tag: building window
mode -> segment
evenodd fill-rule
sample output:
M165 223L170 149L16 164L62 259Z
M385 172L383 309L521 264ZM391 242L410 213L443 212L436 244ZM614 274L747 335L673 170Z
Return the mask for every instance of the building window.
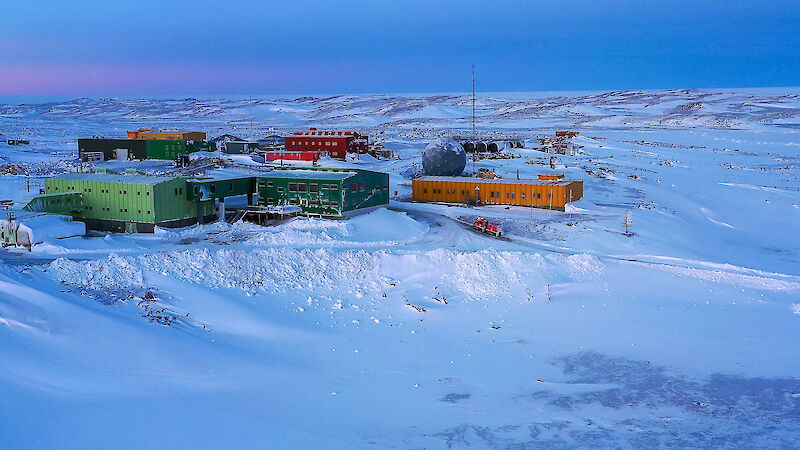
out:
M289 184L288 188L289 192L297 192L298 188L297 185L298 187L297 183L289 183Z
M216 194L216 184L211 184L210 187L210 193L212 194Z
M149 209L147 212L148 215L152 213L151 212Z
M357 185L356 183L352 183L351 186L351 192L357 192Z
M179 188L179 194L182 195L182 188L183 187Z
M525 193L523 193L525 192L521 193L521 198L524 199L525 199Z
M277 192L282 193L284 192L284 188L282 187L277 187Z
M314 193L318 192L319 190L319 185L317 184L309 184L309 192Z
M541 198L541 193L537 193L536 196L537 198Z
M141 192L139 191L137 191L137 196L140 196L141 194Z
M366 186L364 182L363 182L361 183L360 184L360 189L362 192L366 190Z
M272 188L273 187L273 183L274 182L271 181L267 182L267 186L268 188Z
M176 197L178 194L178 190L176 187L174 190Z
M142 210L138 210L138 214L141 214L142 212Z
M423 193L427 194L427 188L423 188Z
M301 192L307 192L307 184L305 183L298 183L298 191Z
M546 198L551 199L552 197L552 193L548 193L548 197Z
M494 198L492 197L494 197L494 192L490 192L490 197Z

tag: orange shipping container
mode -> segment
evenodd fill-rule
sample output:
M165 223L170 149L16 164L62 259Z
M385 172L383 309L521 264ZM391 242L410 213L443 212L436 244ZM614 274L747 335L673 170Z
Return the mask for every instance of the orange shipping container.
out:
M583 195L583 181L556 180L518 179L487 179L464 177L452 177L426 176L412 180L412 200L423 202L472 203L491 204L501 204L542 208L564 211L567 203L580 200Z

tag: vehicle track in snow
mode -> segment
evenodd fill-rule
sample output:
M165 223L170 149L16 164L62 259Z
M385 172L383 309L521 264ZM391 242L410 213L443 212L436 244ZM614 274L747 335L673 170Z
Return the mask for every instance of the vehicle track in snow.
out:
M602 260L641 264L666 269L699 278L722 282L726 281L745 286L769 289L786 290L800 289L800 276L778 273L759 271L759 270L708 261L692 260L659 255L617 255L593 251L546 244L536 240L510 234L503 236L502 241L509 243L513 247L504 249L532 250L567 255L587 254ZM436 242L440 245L449 243L452 248L458 240L453 233L452 227L466 228L482 238L475 238L488 243L487 247L496 247L499 239L473 230L470 224L440 213L425 211L394 205L393 210L405 212L414 219L437 225L449 231L443 233L434 231L433 236L425 241ZM445 224L450 223L450 230ZM436 230L433 225L430 230Z

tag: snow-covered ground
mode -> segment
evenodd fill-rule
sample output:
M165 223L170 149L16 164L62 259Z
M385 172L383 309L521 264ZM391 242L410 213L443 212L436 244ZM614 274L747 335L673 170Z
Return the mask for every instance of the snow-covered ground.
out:
M322 161L327 166L355 166L391 172L391 207L339 222L300 218L273 226L216 223L147 235L102 235L49 241L29 251L0 249L0 440L4 447L114 447L313 448L652 447L657 446L767 448L800 447L800 189L800 90L794 89L642 91L568 94L494 94L479 98L479 132L515 132L527 137L527 149L513 150L517 158L477 162L507 178L550 172L549 156L530 149L536 138L560 129L579 129L583 154L559 158L557 171L584 182L585 197L563 213L502 206L477 208L409 203L410 180L420 169L420 151L431 138L467 131L472 112L468 94L424 96L350 95L327 98L228 100L150 100L88 99L37 105L0 105L0 198L23 202L37 193L45 177L75 169L76 138L97 135L124 137L124 130L145 126L190 128L254 139L303 127L356 128L400 155L393 160ZM502 223L510 240L498 240L469 231L457 221L470 221L478 214ZM102 163L113 170L132 166L152 174L172 170L166 162L126 163ZM258 170L258 165L240 157L218 174ZM625 210L632 211L634 237L621 234ZM5 139L31 139L30 146L6 146Z

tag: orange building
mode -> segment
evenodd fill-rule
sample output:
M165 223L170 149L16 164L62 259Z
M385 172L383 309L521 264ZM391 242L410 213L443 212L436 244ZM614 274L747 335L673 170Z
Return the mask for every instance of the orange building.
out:
M198 131L180 131L176 130L160 131L153 131L149 128L140 128L139 130L133 131L128 131L127 135L129 139L163 140L181 140L202 141L206 139L206 133Z
M581 199L583 195L583 182L566 180L555 175L546 175L536 179L486 179L466 177L425 176L412 180L412 200L423 202L474 203L476 198L480 204L499 204L534 207L564 211L566 204Z

